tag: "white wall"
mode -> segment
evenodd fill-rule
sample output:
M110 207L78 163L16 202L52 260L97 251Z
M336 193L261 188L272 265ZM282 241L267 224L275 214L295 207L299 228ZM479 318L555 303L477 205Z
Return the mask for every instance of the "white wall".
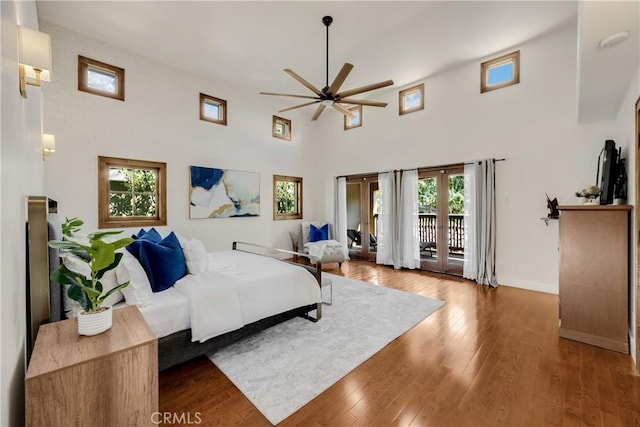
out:
M640 96L640 66L635 72L633 77L630 82L624 99L620 106L615 122L616 141L617 145L623 147L622 157L627 158L628 199L627 204L635 205L636 184L635 180L636 154L635 142L637 137L635 123L635 105ZM636 284L638 267L636 251L639 243L636 237L638 232L634 219L637 214L634 210L631 215L632 223L632 229L630 233L631 250L630 287L630 339L631 353L637 366L635 349L637 337L636 333L638 329L636 322L636 312L638 308L635 304L637 288Z
M37 14L35 3L30 1L1 1L1 73L0 77L1 109L0 170L1 174L0 197L1 202L0 217L0 333L1 353L0 426L18 426L24 424L24 349L26 336L25 245L26 195L43 195L43 169L40 151L41 116L41 92L39 88L27 86L28 99L23 99L18 90L17 37L17 24L38 29Z
M272 116L277 110L277 100L254 93L247 93L226 83L206 80L44 21L41 26L52 35L54 81L45 88L44 119L45 131L56 135L57 146L56 155L46 160L45 169L47 194L58 201L63 215L81 217L85 222L85 232L97 228L97 159L98 155L167 162L168 225L184 235L200 238L209 250L230 249L233 239L290 248L288 232L300 221L273 221L272 206L272 174L303 176L305 220L314 209L314 195L306 188L315 184L313 148L305 143L307 123L294 114L283 116L292 119L293 138L290 142L273 138L271 132ZM193 165L259 172L261 189L261 213L259 218L205 219L190 220L188 206L188 165ZM125 68L125 102L77 91L77 58L78 54ZM199 120L199 92L225 99L228 103L228 126L222 126Z
M576 29L570 28L495 55L521 49L521 83L480 95L479 70L481 60L425 79L426 110L402 116L398 116L398 88L376 92L375 99L389 102L389 106L383 109L364 107L362 127L343 132L341 117L325 118L334 122L315 129L314 144L323 143L325 156L324 182L314 191L323 191L328 213L332 211L331 181L338 175L457 163L484 158L508 158L505 162L497 163L497 275L499 283L548 292L558 292L558 221L551 221L548 228L541 219L547 215L545 192L559 200L560 204L574 204L579 201L574 195L575 191L595 181L597 155L612 126L611 122L594 124L581 129L576 123Z

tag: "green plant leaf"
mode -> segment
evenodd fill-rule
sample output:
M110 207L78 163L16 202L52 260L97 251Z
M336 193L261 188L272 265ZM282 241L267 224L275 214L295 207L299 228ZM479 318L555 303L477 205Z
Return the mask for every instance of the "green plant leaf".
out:
M72 234L71 233L79 231L82 225L84 224L83 221L75 217L70 219L66 217L65 218L65 223L62 224L62 232L64 236L69 236Z
M106 298L129 285L130 281L128 281L124 283L119 285L108 291L103 295L101 295L98 299L98 303L102 303Z
M99 279L98 280L102 278L106 272L111 270L114 268L116 268L123 256L123 254L121 253L115 253L114 255L114 259L113 263L103 269L99 270L96 274L96 279Z
M89 302L86 297L84 292L80 286L75 285L71 285L67 291L67 295L73 300L78 302L82 306L85 311L88 311L90 308Z

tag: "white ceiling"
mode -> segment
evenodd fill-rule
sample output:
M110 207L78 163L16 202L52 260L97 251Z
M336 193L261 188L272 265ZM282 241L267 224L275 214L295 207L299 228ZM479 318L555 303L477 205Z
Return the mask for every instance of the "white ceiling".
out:
M581 123L615 117L629 82L640 61L640 2L636 1L529 1L443 1L354 1L279 1L236 2L208 1L57 1L41 0L37 2L39 18L204 77L252 91L284 92L309 95L306 89L283 72L282 68L291 68L318 88L325 86L325 28L320 19L325 15L333 16L334 22L330 29L329 78L330 83L344 62L350 62L355 66L342 88L348 89L388 79L393 79L397 88L471 61L475 61L559 29L578 26L578 118ZM620 30L630 30L631 36L627 42L606 50L597 47L597 42L603 37ZM283 106L296 105L298 100L282 97ZM374 91L359 97L376 97Z
M640 2L636 1L619 2L609 1L605 2L584 2L580 4L578 30L578 122L584 123L615 118L619 110L632 78L640 79L640 76L636 75L640 61ZM630 37L623 43L604 49L598 45L601 39L619 31L630 31Z
M85 2L37 1L39 18L191 72L253 91L285 92L309 95L308 91L281 69L289 67L321 89L325 83L325 28L320 19L325 15L333 15L334 21L330 29L329 82L346 61L355 66L342 88L348 89L388 79L394 80L396 87L408 84L463 63L485 57L557 29L576 24L578 7L576 2L451 2L362 2L334 2L312 1L286 2L150 2ZM283 106L295 105L296 100L283 98Z

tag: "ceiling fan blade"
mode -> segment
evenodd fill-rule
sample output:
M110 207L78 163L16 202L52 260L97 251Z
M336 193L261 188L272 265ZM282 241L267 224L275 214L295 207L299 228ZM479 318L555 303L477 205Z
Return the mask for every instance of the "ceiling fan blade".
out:
M388 104L384 102L372 101L366 100L362 100L346 98L342 98L336 102L347 104L362 105L371 106L382 107L386 107Z
M311 120L313 121L317 120L320 115L324 110L326 106L324 104L320 104L318 107Z
M290 69L284 69L284 71L298 81L317 95L322 97L323 93L322 92L310 83Z
M299 98L314 99L318 99L317 97L301 95L290 94L278 93L262 92L258 92L263 95L281 96L294 97Z
M335 109L341 112L341 113L350 117L355 117L355 114L344 107L336 103L335 103L331 106Z
M337 94L340 98L345 98L354 95L373 90L379 89L384 87L389 86L394 84L392 80L388 80L381 82L372 84L364 86L354 89L345 91L341 93Z
M353 64L345 63L331 85L328 90L328 94L336 94L342 85L353 68Z
M295 109L303 107L317 103L318 101L313 101L311 102L310 102L302 104L288 108L281 110L278 111L279 113Z

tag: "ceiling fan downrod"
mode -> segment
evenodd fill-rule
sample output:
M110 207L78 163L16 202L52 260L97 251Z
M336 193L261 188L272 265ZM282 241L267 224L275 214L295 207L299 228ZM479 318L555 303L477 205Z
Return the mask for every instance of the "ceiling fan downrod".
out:
M325 94L329 87L328 81L329 65L329 26L333 23L333 18L330 16L325 16L321 19L326 28L326 83L325 88L321 91Z

